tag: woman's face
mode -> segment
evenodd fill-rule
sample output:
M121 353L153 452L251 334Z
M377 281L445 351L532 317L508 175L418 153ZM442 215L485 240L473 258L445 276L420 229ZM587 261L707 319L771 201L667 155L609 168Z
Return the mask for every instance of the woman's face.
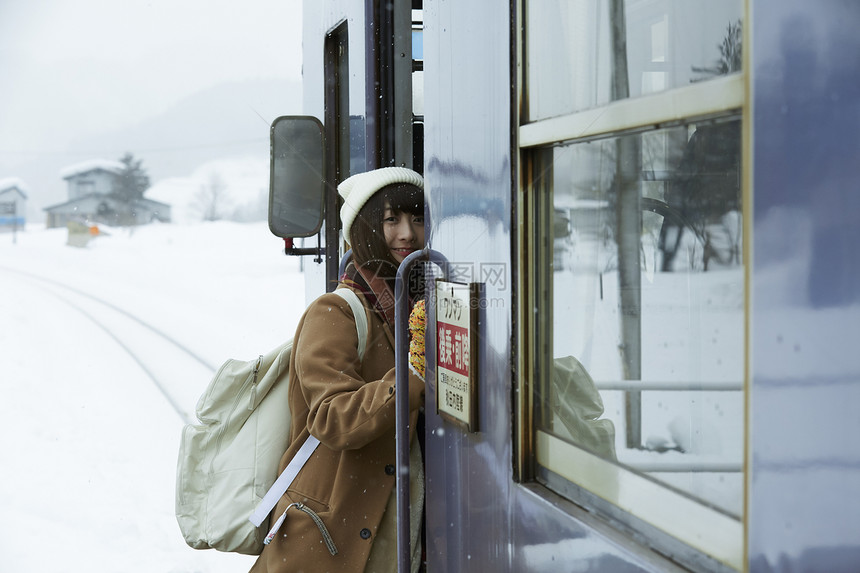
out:
M424 244L424 220L423 215L414 215L407 212L395 213L386 202L383 218L384 239L395 261L399 264L411 253L422 248Z

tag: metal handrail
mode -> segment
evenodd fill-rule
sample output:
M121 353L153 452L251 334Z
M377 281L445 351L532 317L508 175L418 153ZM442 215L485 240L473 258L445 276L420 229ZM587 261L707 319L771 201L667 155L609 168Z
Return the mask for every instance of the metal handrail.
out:
M346 268L348 264L352 258L352 249L348 249L343 255L339 264L338 277L338 281L344 275Z
M399 265L396 276L395 289L395 351L396 451L397 534L398 573L407 573L411 572L409 475L409 436L408 349L409 344L408 323L409 313L408 292L404 285L415 262L424 260L435 263L442 269L444 278L448 275L448 260L440 253L426 248L409 254Z
M598 390L637 391L743 391L743 381L717 381L713 380L697 381L638 380L637 380L605 380L594 382Z

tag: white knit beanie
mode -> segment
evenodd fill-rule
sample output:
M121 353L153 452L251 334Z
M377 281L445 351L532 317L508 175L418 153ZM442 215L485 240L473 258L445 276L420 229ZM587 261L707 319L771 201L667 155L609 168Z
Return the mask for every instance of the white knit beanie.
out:
M402 183L413 185L424 190L424 178L418 173L410 169L402 167L386 167L367 172L354 175L341 182L338 187L338 192L345 201L340 211L343 227L344 237L351 242L350 232L352 225L359 211L370 198L375 193L382 188L391 184Z

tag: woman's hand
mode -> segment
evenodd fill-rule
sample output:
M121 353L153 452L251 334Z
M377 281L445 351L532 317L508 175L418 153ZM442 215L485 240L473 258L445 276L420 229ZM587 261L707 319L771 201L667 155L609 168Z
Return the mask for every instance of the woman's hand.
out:
M415 304L410 314L408 324L410 333L409 362L410 366L423 380L425 372L425 339L426 317L425 303L424 299L419 299Z

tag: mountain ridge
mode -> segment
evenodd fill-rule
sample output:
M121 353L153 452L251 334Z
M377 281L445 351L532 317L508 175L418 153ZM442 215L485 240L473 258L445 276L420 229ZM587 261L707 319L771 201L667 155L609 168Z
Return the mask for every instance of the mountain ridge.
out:
M127 152L131 152L147 171L154 186L161 179L191 175L200 165L220 159L251 157L269 158L269 123L280 115L301 113L301 82L297 80L260 78L255 80L221 83L199 91L178 101L163 112L122 128L93 134L73 140L66 153L49 153L19 164L0 176L14 176L23 180L29 189L28 220L36 222L44 219L43 208L66 200L66 185L59 172L68 165L91 159L117 159Z

